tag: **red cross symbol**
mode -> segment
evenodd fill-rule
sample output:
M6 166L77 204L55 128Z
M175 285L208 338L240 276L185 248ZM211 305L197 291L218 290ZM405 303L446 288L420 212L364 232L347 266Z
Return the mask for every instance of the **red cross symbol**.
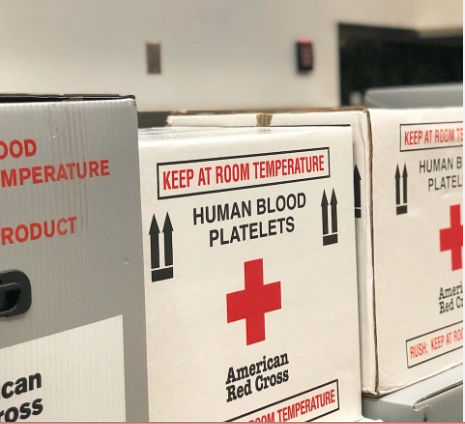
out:
M451 225L450 228L442 229L440 231L440 252L451 250L451 256L452 270L462 269L462 258L463 236L463 226L461 223L461 207L460 204L450 206L450 221Z
M246 321L246 344L249 345L260 342L265 340L265 314L269 312L281 309L281 282L275 282L270 284L264 285L263 267L263 259L249 261L244 263L245 285L245 290L235 292L227 294L227 322L229 323L245 319Z

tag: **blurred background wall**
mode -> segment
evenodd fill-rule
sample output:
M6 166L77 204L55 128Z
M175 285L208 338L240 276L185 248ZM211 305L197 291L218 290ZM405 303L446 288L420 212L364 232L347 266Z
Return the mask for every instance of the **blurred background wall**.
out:
M0 5L0 92L86 93L105 93L136 94L140 111L196 109L232 109L313 106L338 106L341 100L339 60L339 23L420 30L423 34L438 33L457 35L463 28L462 0L163 0L1 0ZM314 70L305 74L296 72L295 42L301 38L311 38L314 51ZM147 74L146 46L147 41L161 42L161 74Z

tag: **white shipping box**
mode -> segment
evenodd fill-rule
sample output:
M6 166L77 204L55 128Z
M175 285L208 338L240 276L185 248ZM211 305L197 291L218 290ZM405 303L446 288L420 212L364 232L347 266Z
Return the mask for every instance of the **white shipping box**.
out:
M150 421L322 421L357 420L361 418L359 343L354 222L352 218L353 203L351 130L348 126L329 129L240 129L186 133L167 130L165 134L143 131L139 140L147 314Z
M270 126L282 127L350 124L353 130L354 150L354 182L358 267L362 366L362 390L377 395L391 392L461 363L463 342L462 301L462 182L463 108L395 110L346 109L337 110L332 109L293 113L263 114L259 113L201 116L175 116L168 118L171 126L202 126L235 127Z
M42 96L1 96L0 102L0 422L144 421L148 421L148 407L143 266L137 136L137 117L134 99L117 97L97 98Z

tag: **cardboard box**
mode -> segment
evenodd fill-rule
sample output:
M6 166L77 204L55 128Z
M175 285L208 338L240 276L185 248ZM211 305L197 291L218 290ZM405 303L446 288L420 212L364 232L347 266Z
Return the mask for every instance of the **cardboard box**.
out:
M463 133L462 108L399 110L373 110L344 108L340 110L329 109L295 113L173 116L168 119L171 126L231 126L235 127L268 126L279 127L351 124L353 130L355 211L357 238L362 370L362 388L364 392L379 395L394 391L454 366L462 362L463 333L462 312L462 236L461 211L463 198L462 189L462 157Z
M145 320L136 111L134 99L115 97L4 96L0 98L0 238L0 421L147 421L148 413Z
M361 418L360 376L354 222L352 218L353 203L351 131L349 127L311 129L236 129L186 133L167 130L165 136L156 131L139 139L147 312L150 421L322 421L357 420Z

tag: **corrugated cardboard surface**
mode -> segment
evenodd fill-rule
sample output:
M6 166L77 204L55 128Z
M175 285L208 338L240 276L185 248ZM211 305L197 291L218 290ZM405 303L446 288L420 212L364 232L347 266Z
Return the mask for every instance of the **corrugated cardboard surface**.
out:
M354 110L335 111L331 109L322 111L317 110L311 113L282 113L274 114L270 120L273 127L299 127L351 125L353 134L353 159L357 165L361 180L361 216L355 220L357 236L357 264L358 280L365 282L359 285L359 305L364 305L359 309L362 364L362 386L364 391L374 391L376 385L377 367L376 344L374 318L373 276L372 253L371 204L370 206L371 190L370 166L371 162L371 139L370 128L366 110L358 108ZM245 127L256 126L258 122L262 121L261 114L240 114L204 116L173 116L168 119L173 128L188 126Z
M352 164L344 158L352 155L350 127L340 127L331 129L252 129L200 131L189 133L167 130L168 136L160 135L159 131L144 135L140 142L141 180L148 329L150 417L152 421L247 421L263 417L283 420L289 406L314 402L318 395L328 390L338 391L338 401L315 407L288 419L292 421L315 419L323 421L346 420L353 421L360 418L360 380L354 224L353 217ZM291 156L296 151L327 148L329 156L330 177L285 183L278 177L262 181L259 188L254 177L223 185L198 185L200 168L212 166L212 181L220 164ZM264 315L265 338L260 341L247 340L245 319L228 321L228 295L244 291L247 277L246 263L260 261L265 286L279 282L281 305ZM330 199L333 188L337 197L338 243L323 246L322 211L323 190ZM195 224L193 214L209 207L210 218L215 205L234 207L250 200L251 214ZM259 198L269 199L272 206L279 195L286 196L305 194L306 202L302 208L258 214L256 204ZM286 354L288 363L274 369L252 374L249 366ZM188 188L186 178L182 189L163 171L193 169L194 175ZM293 228L268 236L268 221L293 217ZM253 223L262 223L265 236L249 238L247 227ZM282 373L283 382L263 389L261 380ZM235 385L237 393L249 383L250 393L236 399L229 397L229 387ZM230 373L247 366L249 375L237 381L229 380ZM172 259L167 265L166 232L172 237ZM268 302L266 296L256 294L253 310ZM158 279L159 270L172 269L172 278ZM224 242L210 238L214 230L221 231ZM238 227L241 241L230 237ZM245 226L245 236L239 226ZM284 382L284 371L289 377Z
M55 182L32 184L32 177L20 185L0 188L2 200L0 204L1 227L14 227L75 216L75 232L50 238L44 237L19 243L0 245L0 271L17 269L27 274L32 284L32 307L25 315L0 319L0 349L7 354L12 346L60 333L122 315L125 375L125 399L126 419L134 421L147 419L145 326L142 257L136 114L135 102L130 99L85 102L81 101L0 104L0 139L4 141L34 139L37 144L37 153L30 157L0 159L0 170L39 167L79 162L107 160L110 175L81 178L69 177ZM62 355L61 351L49 350L50 373L80 365L80 356ZM106 382L100 378L87 383L107 391ZM44 408L53 409L54 397L44 398ZM78 383L64 380L57 391ZM102 403L101 409L112 409L115 405ZM45 373L42 377L44 388L49 380ZM88 345L85 353L92 355L93 347ZM75 416L71 413L66 419L73 420ZM81 408L87 408L85 399ZM93 415L87 415L85 419L92 419ZM18 369L18 378L23 376Z

